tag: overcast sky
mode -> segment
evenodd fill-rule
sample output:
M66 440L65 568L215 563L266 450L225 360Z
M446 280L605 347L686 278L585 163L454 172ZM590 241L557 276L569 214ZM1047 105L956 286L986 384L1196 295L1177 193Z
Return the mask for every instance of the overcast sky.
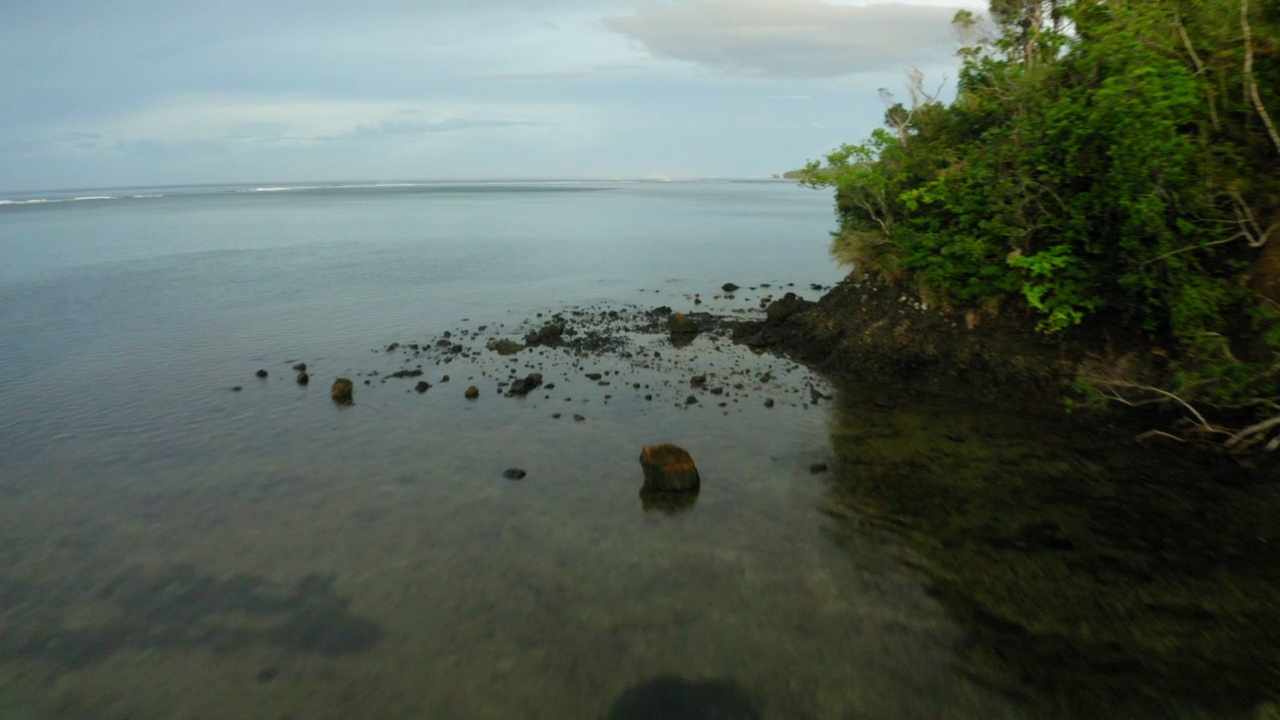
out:
M986 0L921 0L879 4L858 0L369 0L220 0L200 3L169 0L0 0L0 193L43 188L261 181L610 177L766 177L798 166L845 141L859 140L879 123L884 108L876 90L884 86L905 98L905 68L920 67L929 86L954 86L956 60L949 22L957 7L983 11Z

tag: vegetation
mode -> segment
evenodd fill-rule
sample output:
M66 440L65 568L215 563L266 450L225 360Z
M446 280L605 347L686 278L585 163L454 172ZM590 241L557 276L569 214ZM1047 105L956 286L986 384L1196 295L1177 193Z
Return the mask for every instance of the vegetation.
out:
M1280 143L1275 113L1280 113L1280 0L991 0L992 29L964 10L954 18L963 62L955 101L946 106L924 91L920 74L911 75L909 103L888 106L884 126L861 144L843 146L805 169L808 185L835 187L841 225L835 249L861 272L914 285L929 297L956 306L1019 303L1035 311L1042 333L1107 325L1146 338L1170 358L1164 389L1146 388L1154 396L1183 403L1200 428L1231 445L1263 441L1280 420L1260 428L1252 422L1280 416ZM1090 378L1093 388L1131 399L1121 379ZM1209 421L1209 409L1238 418L1233 430Z

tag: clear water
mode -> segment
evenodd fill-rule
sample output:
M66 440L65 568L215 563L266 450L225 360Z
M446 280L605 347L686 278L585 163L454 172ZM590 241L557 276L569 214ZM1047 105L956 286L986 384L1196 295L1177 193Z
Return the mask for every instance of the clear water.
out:
M0 708L2 718L901 718L909 720L1086 717L1069 696L1096 690L1165 717L1248 717L1267 696L1268 668L1242 680L1227 706L1151 697L1183 668L1115 689L1091 676L1054 685L974 654L1002 646L938 587L947 556L910 526L891 494L864 496L886 472L925 462L928 473L982 482L998 458L1017 458L1023 473L1107 474L1107 453L1126 453L970 407L870 402L877 388L840 387L838 403L810 404L802 387L826 384L801 367L706 336L678 351L660 337L634 337L638 349L664 357L640 368L617 357L537 356L537 366L558 388L522 399L498 397L494 379L536 363L529 350L513 361L488 353L425 369L434 387L423 396L377 377L402 366L381 349L391 342L429 344L446 332L517 338L521 321L575 306L752 312L762 294L840 279L827 254L830 198L783 183L637 182L258 188L154 188L0 200ZM681 512L646 511L639 498L641 446L674 440L693 452L704 481L697 503ZM691 372L745 384L716 403L682 404ZM358 379L355 406L330 403L327 383L340 374ZM938 428L984 428L958 453ZM315 381L299 388L289 366L306 361ZM1224 679L1187 670L1212 696ZM582 379L589 369L612 373L608 388ZM734 299L715 297L725 281L745 286ZM501 477L513 465L529 472L519 483ZM469 383L483 388L478 402L462 398ZM1244 572L1240 587L1271 586ZM831 474L811 474L812 463L829 462ZM1043 669L1043 657L1010 649Z

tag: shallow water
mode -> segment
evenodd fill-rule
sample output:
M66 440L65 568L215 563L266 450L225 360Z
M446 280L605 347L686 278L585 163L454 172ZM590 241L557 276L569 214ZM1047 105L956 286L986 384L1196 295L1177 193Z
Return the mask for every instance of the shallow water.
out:
M803 368L707 334L682 349L661 336L631 335L630 358L529 349L510 359L479 351L436 366L440 353L385 352L388 342L432 344L447 330L470 347L522 333L522 321L583 305L597 311L658 305L750 315L762 295L839 278L825 254L829 201L783 183L641 184L327 189L257 193L202 189L163 198L0 207L0 388L6 399L0 443L0 716L18 718L922 718L1248 717L1277 692L1277 561L1267 549L1278 526L1274 491L1230 470L1147 453L1059 424L845 383L835 389ZM639 495L641 445L675 440L697 459L704 487L691 507L646 510ZM555 388L512 399L497 394L510 373L538 370ZM433 387L420 395L386 373L420 363ZM357 380L355 405L330 403L327 383L340 374ZM1215 490L1189 494L1179 481L1210 474ZM690 375L706 374L723 395L689 388ZM299 388L289 366L302 360L316 379ZM714 297L727 281L746 286L732 299ZM518 483L501 477L509 466L528 471ZM835 396L813 404L809 384ZM482 397L468 402L461 391L474 382Z

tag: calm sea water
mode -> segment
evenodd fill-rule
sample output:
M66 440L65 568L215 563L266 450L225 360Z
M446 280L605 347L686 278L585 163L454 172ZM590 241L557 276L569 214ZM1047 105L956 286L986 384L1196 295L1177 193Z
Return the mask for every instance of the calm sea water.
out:
M1274 613L1274 570L1259 544L1237 548L1251 563L1195 571L1173 562L1178 584L1208 574L1254 595L1226 621L1192 600L1181 623L1148 631L1146 612L1169 587L1133 586L1015 548L980 549L983 526L955 528L935 519L935 504L1016 507L1038 476L1112 486L1158 484L1127 448L955 404L875 403L876 388L840 387L837 402L812 404L796 389L825 383L802 368L706 337L679 351L660 337L633 337L636 352L664 358L639 368L615 356L546 358L539 367L558 388L522 399L498 398L493 380L530 363L483 354L424 368L434 387L423 396L379 379L402 365L382 351L390 342L431 344L445 333L518 338L522 321L575 307L754 312L762 295L841 279L826 250L833 217L829 196L777 182L567 183L153 188L0 198L0 717L9 718L983 718L1098 717L1098 708L1142 708L1153 717L1250 717L1271 692L1277 637L1257 620ZM680 513L646 511L638 496L641 445L675 440L693 452L705 482L696 504ZM1073 599L1109 619L1113 657L1059 634L1061 649L1008 626L1096 628L1046 609L1064 590L1092 583L1122 593ZM692 372L748 385L717 403L682 404ZM1262 543L1273 533L1268 507L1234 495L1223 501ZM1074 534L1079 505L1057 506L1058 520L1025 520L1042 534ZM351 408L330 403L327 383L339 374L362 380ZM1168 697L1167 687L1200 682L1204 697ZM305 361L316 380L299 388L289 367ZM589 369L612 373L608 388L581 379ZM734 299L716 297L726 281L745 286ZM925 499L899 496L918 477ZM513 465L529 472L519 483L501 477ZM475 403L461 393L472 382L484 388ZM1229 644L1248 635L1248 653Z

